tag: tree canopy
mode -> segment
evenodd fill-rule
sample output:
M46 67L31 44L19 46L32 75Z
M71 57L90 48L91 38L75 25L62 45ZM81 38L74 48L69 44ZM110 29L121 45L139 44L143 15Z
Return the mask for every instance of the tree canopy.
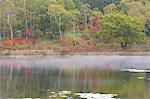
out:
M86 46L94 46L101 47L98 43L115 43L119 44L122 42L127 42L131 45L136 44L138 45L143 43L150 35L150 1L148 0L91 0L0 0L0 40L3 41L16 38L23 39L27 39L27 38L39 40L46 40L51 42L55 42L59 44L59 41L66 40L66 42L70 42L70 44L74 45L78 45L79 47ZM81 45L83 41L85 45Z

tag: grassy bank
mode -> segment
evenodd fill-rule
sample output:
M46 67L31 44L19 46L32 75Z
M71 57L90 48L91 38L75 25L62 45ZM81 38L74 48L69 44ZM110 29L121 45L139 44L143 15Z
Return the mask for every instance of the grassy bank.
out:
M12 41L8 43L9 42L5 42L6 44L5 46L1 46L0 51L0 55L150 55L150 50L148 45L144 45L140 46L140 45L130 48L132 47L127 47L127 49L126 50L122 50L120 46L121 45L109 44L108 43L106 44L100 43L100 45L87 43L83 42L82 43L75 46L70 42L71 43L60 41L61 42L55 41L50 41L38 40L33 42L29 40L28 39L28 43L25 39L25 41L21 41L15 42L12 43ZM20 43L21 42L23 43Z
M106 50L100 51L86 51L88 52L84 51L80 51L72 52L62 51L46 50L41 50L33 49L31 50L0 50L0 55L126 55L141 56L149 56L150 54L150 52L134 51L130 50L124 51L119 50L121 51L112 51L114 50L110 51L106 51L108 50L104 51Z

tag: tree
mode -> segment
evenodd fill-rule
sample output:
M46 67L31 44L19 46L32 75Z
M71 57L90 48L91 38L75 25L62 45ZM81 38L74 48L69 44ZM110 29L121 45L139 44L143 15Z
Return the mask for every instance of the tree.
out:
M2 11L1 15L2 13L1 17L2 15L4 19L5 17L5 25L7 23L8 26L10 31L10 39L13 39L14 35L13 30L13 26L16 25L14 21L16 21L16 10L15 6L13 2L8 0L4 0L6 1L1 1L0 7L2 8L0 8Z
M107 5L104 9L104 13L107 14L115 12L117 12L117 8L115 4L112 3L112 4Z
M133 45L135 43L140 43L144 41L144 33L142 32L143 28L142 24L140 23L136 17L126 16L128 15L117 13L112 13L110 14L104 15L102 18L102 30L98 33L100 33L100 36L102 36L103 40L107 42L119 43L124 42L130 44L128 45Z
M143 24L144 25L146 19L145 16L146 10L145 12L146 9L142 3L138 1L137 2L133 1L128 2L127 0L122 0L118 6L118 10L119 8L120 12L123 12L128 15L136 17L140 20Z
M146 20L145 25L145 32L148 37L150 37L150 18Z
M80 7L80 13L83 15L84 19L84 23L86 27L87 28L88 28L88 24L87 26L88 22L91 12L90 5L86 4L87 5L82 4Z
M62 25L62 18L67 12L63 6L59 4L49 4L48 9L48 13L50 17L53 17L58 26L59 33L61 38L63 37L61 36L63 36L61 27Z
M79 32L78 28L79 24L79 18L81 15L79 11L80 10L75 9L73 10L69 10L68 17L70 17L71 21L70 19L70 25L72 26L69 31L70 32L72 33L71 36L73 38L73 42L76 47L77 43L77 32Z
M149 4L150 6L150 1L147 1L145 4L145 16L144 14L145 20L145 27L147 36L150 36L150 8ZM146 1L147 0L145 0L145 1Z
M99 8L99 10L103 11L103 8L107 5L112 3L117 4L121 1L119 0L74 0L77 4L78 5L81 3L85 4L89 4L90 5L92 9L97 8Z
M71 10L75 9L75 2L74 4L73 0L64 0L65 4L65 9L67 10Z

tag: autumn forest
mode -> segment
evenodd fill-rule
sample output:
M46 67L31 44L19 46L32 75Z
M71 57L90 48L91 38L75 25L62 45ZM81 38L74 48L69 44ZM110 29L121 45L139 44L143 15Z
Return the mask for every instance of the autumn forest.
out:
M3 49L47 49L57 51L72 51L76 52L83 51L99 51L106 50L104 51L119 50L127 50L146 51L150 51L150 1L148 0L0 0L0 48Z

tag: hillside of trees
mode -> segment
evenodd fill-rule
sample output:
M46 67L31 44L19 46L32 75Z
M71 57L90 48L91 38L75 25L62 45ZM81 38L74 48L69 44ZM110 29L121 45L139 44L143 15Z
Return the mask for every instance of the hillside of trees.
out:
M146 51L150 51L150 1L148 0L0 0L0 48L3 49L7 48L12 49L50 49L61 51L63 50L78 51L82 50L87 51L100 51L97 49L106 50L110 50L114 49L115 50L130 49Z

